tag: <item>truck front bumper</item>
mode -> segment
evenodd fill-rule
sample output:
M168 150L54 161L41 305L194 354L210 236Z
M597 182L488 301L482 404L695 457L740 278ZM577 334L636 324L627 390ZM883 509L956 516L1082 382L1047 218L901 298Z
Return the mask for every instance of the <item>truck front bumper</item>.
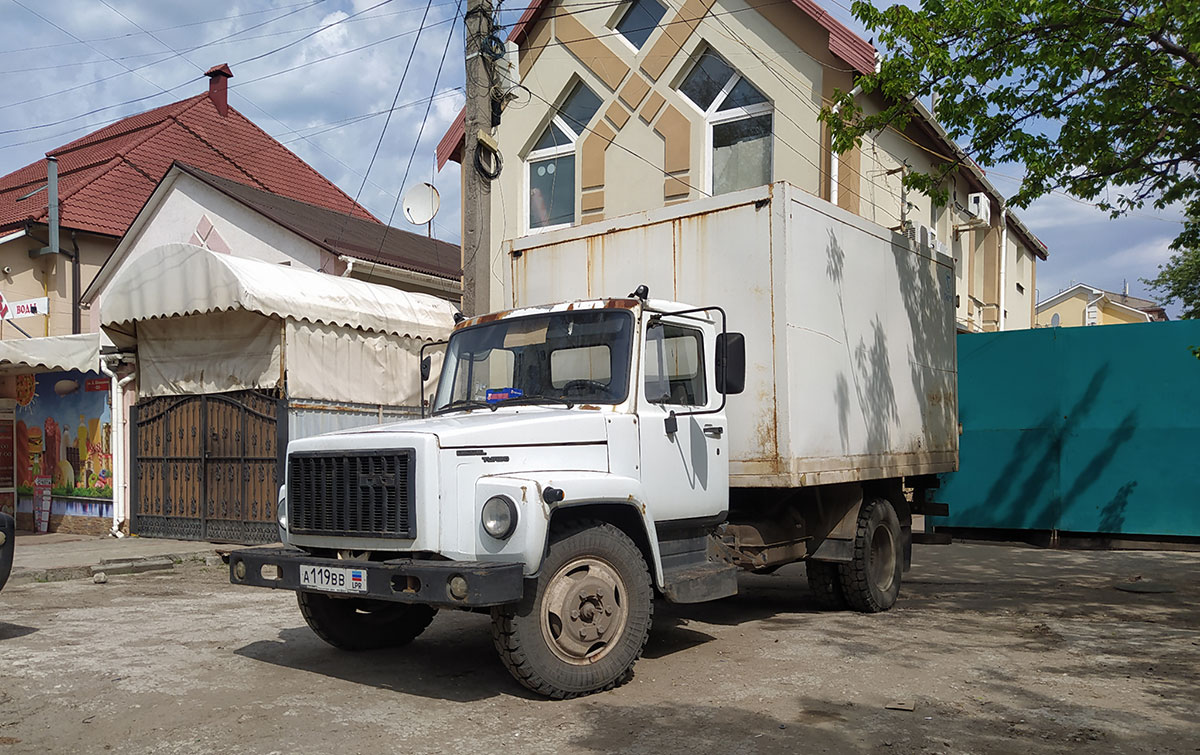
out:
M524 594L523 567L522 563L442 561L399 559L383 561L362 561L315 557L295 548L251 548L231 552L229 561L230 579L233 584L300 591L447 607L488 607L518 602ZM366 590L349 593L301 584L301 566L359 570L363 572ZM453 593L451 583L456 577L462 580L454 583L459 589Z

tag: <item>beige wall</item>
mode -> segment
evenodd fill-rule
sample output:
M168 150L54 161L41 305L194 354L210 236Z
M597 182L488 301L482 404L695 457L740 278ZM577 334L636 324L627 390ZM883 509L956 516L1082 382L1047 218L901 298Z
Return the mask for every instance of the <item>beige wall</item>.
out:
M638 52L611 30L623 9L584 0L563 0L552 4L524 42L519 64L523 84L532 94L521 93L517 104L506 108L496 135L506 165L492 192L491 248L493 257L490 298L493 309L502 305L501 242L530 233L526 158L554 112L575 81L581 81L603 101L598 114L576 144L575 223L585 223L703 197L711 190L709 127L702 113L676 90L699 48L710 46L769 99L773 106L772 180L786 180L815 195L830 199L830 158L828 135L816 116L836 89L847 90L853 85L848 64L829 53L827 31L790 3L756 0L668 0L662 23ZM911 125L904 133L889 129L864 140L862 147L839 156L838 204L885 227L899 228L903 222L932 227L948 253L958 259L958 320L974 329L995 328L999 318L999 206L993 202L991 229L953 233L971 217L964 210L971 189L963 177L952 178L950 203L937 207L928 196L902 190L902 170L929 171L945 157L934 141ZM1029 258L1020 280L1008 279L1005 299L1011 323L1028 328L1033 308L1020 302L1032 302L1033 263ZM1018 270L1019 246L1010 236L1008 270ZM862 97L865 110L877 109L879 104ZM703 16L699 23L672 23ZM1017 281L1026 291L1016 294Z
M10 269L9 273L0 275L0 290L9 302L26 300L46 296L49 300L49 315L26 317L10 322L0 322L0 337L24 339L17 326L34 337L72 334L72 262L63 255L30 258L28 251L44 247L48 229L43 226L35 226L28 235L0 245L0 264ZM79 245L81 290L85 290L117 243L116 239L77 233L74 243ZM70 231L60 233L60 248L66 252L73 253L74 247ZM81 311L81 331L90 332L88 312Z
M1149 319L1143 313L1113 306L1106 302L1101 305L1099 313L1099 324L1105 325L1110 324L1125 324L1149 322Z
M1082 289L1074 295L1043 309L1036 314L1037 327L1052 327L1054 315L1059 315L1059 327L1087 326L1087 301L1095 299L1096 295L1086 289ZM1096 325L1142 323L1150 320L1144 313L1124 307L1117 306L1103 299L1096 304Z
M1059 326L1066 327L1081 326L1085 325L1085 317L1087 301L1090 296L1085 292L1081 292L1076 295L1062 301L1037 313L1036 318L1038 327L1047 327L1052 325L1054 314L1059 316Z

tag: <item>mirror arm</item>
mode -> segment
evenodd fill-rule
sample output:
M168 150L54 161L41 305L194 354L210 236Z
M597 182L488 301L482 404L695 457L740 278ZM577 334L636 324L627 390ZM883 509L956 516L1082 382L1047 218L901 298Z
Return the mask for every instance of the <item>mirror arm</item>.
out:
M418 401L421 419L425 418L424 383L429 379L429 375L426 371L425 361L426 359L425 352L426 348L448 344L448 340L434 341L424 343L419 352L419 372L418 393Z

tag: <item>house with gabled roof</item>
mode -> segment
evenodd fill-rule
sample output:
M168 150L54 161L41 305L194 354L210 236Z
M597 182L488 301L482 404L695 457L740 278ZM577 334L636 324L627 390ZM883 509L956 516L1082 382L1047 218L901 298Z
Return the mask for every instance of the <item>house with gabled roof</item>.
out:
M1169 319L1163 306L1155 301L1129 295L1127 282L1121 292L1113 292L1079 282L1047 297L1037 304L1036 327L1062 327L1153 322L1165 321Z
M567 0L534 0L511 30L508 41L517 48L512 68L518 86L507 88L505 107L493 135L503 159L503 171L491 188L492 270L506 269L499 250L505 240L568 225L578 225L783 180L880 225L910 234L916 242L953 256L956 262L958 326L965 331L1033 326L1036 266L1048 250L1003 203L1003 197L923 107L907 126L875 133L847 153L835 154L818 113L837 91L851 91L858 77L874 70L875 49L811 0L629 0L611 5ZM947 181L949 204L940 206L900 185L905 170L925 171L944 162L959 166ZM460 116L438 145L439 166L455 160L473 170L474 158L463 159L464 121ZM491 289L480 293L484 306L499 307L499 276L492 276ZM858 99L867 111L885 106L877 94Z
M225 194L264 210L269 206L277 219L287 217L313 231L311 219L347 218L338 225L358 229L343 239L337 234L322 234L315 244L336 259L324 269L341 273L348 260L369 260L377 270L403 269L410 255L396 253L396 241L402 239L422 248L413 254L421 259L431 242L418 235L392 230L392 243L383 249L371 242L383 236L386 226L320 173L228 104L229 66L221 65L208 70L209 91L117 121L47 153L57 162L61 254L49 254L48 161L39 160L0 178L0 291L8 302L37 301L42 305L36 316L0 322L0 336L23 338L17 327L35 337L95 331L81 299L172 166L181 162ZM457 267L457 262L438 268L427 283L441 287ZM181 238L172 240L187 242L196 220ZM326 235L341 245L325 244ZM457 294L447 289L442 293L454 299ZM350 236L362 242L357 249ZM393 278L387 283L404 286Z
M418 293L427 293L457 303L461 295L461 275L458 266L459 247L442 241L269 192L176 161L156 187L115 248L82 294L82 304L89 314L89 330L99 330L103 292L120 270L144 255L171 243L186 243L218 252L294 267L300 267L391 286Z

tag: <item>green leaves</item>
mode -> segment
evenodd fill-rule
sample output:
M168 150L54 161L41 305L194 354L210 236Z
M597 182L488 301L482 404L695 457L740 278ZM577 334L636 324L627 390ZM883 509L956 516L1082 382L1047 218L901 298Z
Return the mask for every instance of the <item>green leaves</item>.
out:
M1200 246L1193 245L1181 247L1164 265L1160 266L1158 275L1153 279L1142 279L1164 303L1178 300L1182 307L1182 317L1186 319L1200 318ZM1195 216L1191 216L1186 228L1193 233L1198 226ZM1180 239L1176 239L1175 244L1180 244Z
M883 9L858 0L852 10L890 52L879 73L859 79L863 92L881 91L892 105L869 116L842 92L820 116L830 126L834 148L841 151L860 144L863 136L890 126L901 128L913 114L911 101L936 96L938 120L981 166L1017 161L1026 165L1026 178L1009 204L1024 206L1055 188L1091 201L1101 196L1114 216L1149 203L1160 208L1179 200L1194 209L1175 248L1200 248L1200 49L1200 5L1194 0L1152 0L1130 3L1113 0L926 0L918 11L899 4ZM908 177L912 186L937 187L947 170Z

